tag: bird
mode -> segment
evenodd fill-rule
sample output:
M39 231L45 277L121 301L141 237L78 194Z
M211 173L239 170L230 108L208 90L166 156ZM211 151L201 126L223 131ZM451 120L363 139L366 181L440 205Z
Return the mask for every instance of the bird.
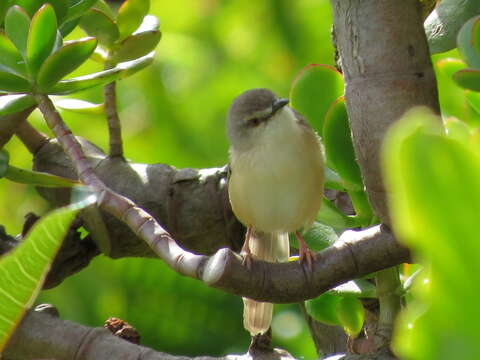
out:
M229 168L228 193L233 212L242 224L247 228L245 240L242 250L245 265L250 268L253 259L271 262L288 262L290 252L289 233L295 233L299 243L299 257L302 264L306 263L311 271L315 254L309 249L299 231L308 229L313 223L320 208L323 190L324 167L321 142L318 136L302 115L289 106L289 100L275 95L271 90L264 88L255 88L244 92L235 98L228 111L227 122L227 133L229 141ZM244 327L253 336L264 334L270 327L272 318L273 304L243 298L244 306Z

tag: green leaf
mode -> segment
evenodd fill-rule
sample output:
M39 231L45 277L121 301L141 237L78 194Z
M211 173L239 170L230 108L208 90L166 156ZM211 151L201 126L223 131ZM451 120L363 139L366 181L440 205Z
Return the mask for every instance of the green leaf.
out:
M123 39L131 34L142 24L143 18L147 15L150 5L150 0L126 0L121 6L118 11L117 19L117 23L120 33L120 38Z
M4 150L0 150L0 178L3 178L6 174L9 168L9 156L8 152Z
M343 181L338 174L327 166L326 165L324 169L325 181L325 188L332 189L340 191L345 191L345 186Z
M329 225L335 229L340 230L353 227L355 226L355 219L347 216L343 213L331 202L327 198L323 197L322 200L322 205L318 214L317 215L316 220L323 224Z
M353 296L344 296L338 304L337 307L337 316L339 321L341 325L344 329L347 334L351 337L355 337L359 334L362 329L365 318L365 312L363 306L361 302L357 297Z
M2 0L4 1L0 1L0 25L2 25L4 21L4 20L7 10L11 5L11 0Z
M477 35L474 31L478 31L478 26L480 26L480 16L475 16L477 17L472 18L465 23L460 30L457 37L457 43L459 51L470 67L480 69L480 51L475 48L476 39L473 37Z
M459 358L470 359L480 358L477 334L480 317L478 310L478 288L471 285L476 282L480 271L478 231L478 215L480 211L480 154L468 145L447 137L441 125L441 120L423 108L408 113L390 129L385 140L383 158L384 176L389 197L392 223L396 236L414 252L414 256L430 268L431 275L428 282L421 281L414 284L415 303L410 304L408 312L404 313L399 321L394 342L400 357L416 360L423 359L442 359L453 358L448 354L461 354ZM423 290L415 289L418 284Z
M433 10L425 21L424 26L428 41L431 54L444 52L456 48L456 38L459 31L463 24L469 19L476 15L480 14L480 2L477 0L444 0L437 2L436 10Z
M480 56L480 17L477 17L477 21L473 24L472 31L472 39L473 47Z
M100 115L104 114L104 104L97 104L88 102L83 100L73 99L60 99L54 101L55 106L60 109L69 111L75 113L83 114L88 115Z
M324 118L330 105L340 96L343 95L343 79L341 74L333 67L326 65L321 65L313 64L306 67L298 74L293 83L290 90L290 99L292 107L306 117L311 124L315 128L320 132L323 127Z
M67 13L68 9L68 0L13 0L13 3L23 8L29 15L29 16L33 16L43 4L49 3L53 8L55 10L56 16L59 21L64 18Z
M350 296L354 296L358 298L377 298L376 290L376 286L371 282L367 280L363 279L357 279L355 280L349 281L338 286L330 290L329 289L329 293L333 295Z
M455 118L451 117L445 120L444 123L446 131L447 136L458 141L466 143L470 140L470 127L463 122Z
M59 31L62 36L65 37L71 33L76 27L79 23L80 22L80 18L76 18L65 22L59 27Z
M97 45L97 40L94 38L87 38L67 43L60 49L48 57L42 65L37 76L37 85L41 91L46 91L65 76L73 71L86 61L94 51Z
M312 226L306 231L302 233L303 238L307 243L310 249L316 252L320 251L328 247L334 243L338 238L338 237L335 231L332 227L322 224L318 222L314 222ZM298 249L299 247L298 240L294 234L290 234L290 244Z
M469 68L458 71L454 74L453 78L457 84L466 89L475 91L480 92L480 70Z
M31 89L31 84L25 79L8 72L0 71L0 91L19 93L29 92Z
M345 182L347 189L355 190L359 190L363 189L363 183L360 172L360 169L356 161L351 135L347 112L343 95L331 105L325 117L323 129L323 141L325 148L327 164L335 170Z
M3 116L15 113L23 110L31 106L35 105L35 100L32 95L24 94L17 94L13 95L8 95L0 96L0 116Z
M470 106L479 114L480 114L480 93L478 92L467 91L466 90L465 95Z
M314 299L308 300L305 303L306 310L309 315L316 320L323 323L330 325L339 325L340 323L337 314L337 307L342 298L341 296L333 295L329 293L325 293Z
M89 9L95 4L97 0L81 0L76 2L76 3L69 7L66 17L64 21L69 22L79 18L79 17L83 16L85 12Z
M355 219L356 217L356 222L357 226L362 227L367 227L373 225L376 221L376 219L372 208L370 204L366 193L363 189L359 191L348 191L348 194L351 200L354 209L356 214Z
M81 184L74 180L69 179L47 173L27 170L25 169L20 169L12 166L11 165L5 175L6 178L14 182L36 186L47 187L71 187L76 186Z
M15 46L10 40L4 33L0 33L0 70L13 73L20 76L26 76L26 69L25 62L22 57L18 50Z
M20 7L15 5L8 10L5 19L5 30L8 37L24 57L26 53L27 41L29 32L30 22L30 18L26 12Z
M50 4L45 4L36 12L32 19L28 36L27 47L27 65L32 75L35 75L44 61L51 53L55 45L57 34L57 22L54 10Z
M129 36L116 46L113 52L112 57L112 62L117 63L132 60L143 56L153 51L159 42L161 37L161 33L157 30L149 31L134 34Z
M95 197L89 197L84 201L58 209L43 217L35 224L21 244L0 259L0 302L2 306L0 310L0 353L25 312L32 304L40 290L53 260L71 223L79 210L94 203Z
M54 86L49 91L50 94L59 95L64 95L76 92L97 86L101 86L116 80L130 76L146 67L153 62L153 54L148 55L143 57L129 62L120 63L114 68L100 72L91 74L84 76L61 81Z
M108 15L101 11L96 9L91 9L81 18L80 25L82 28L88 35L93 36L97 38L99 43L109 48L118 40L119 36L119 30L117 26L112 19Z

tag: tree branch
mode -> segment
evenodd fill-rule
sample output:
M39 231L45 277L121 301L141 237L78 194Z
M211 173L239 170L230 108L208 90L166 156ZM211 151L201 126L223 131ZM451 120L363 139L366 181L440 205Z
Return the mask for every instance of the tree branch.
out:
M335 37L345 81L346 89L345 96L356 154L370 201L376 213L385 224L389 224L385 193L380 169L380 149L386 130L410 108L419 105L425 105L439 113L439 107L435 76L429 54L418 0L332 0Z
M184 356L176 356L160 352L138 345L133 344L113 335L106 328L91 328L60 319L45 312L29 311L12 337L2 355L2 360L33 360L44 359L67 360L186 360L249 360L253 358L247 354L243 355L228 355L224 357L213 357L205 356L192 358ZM265 360L291 360L294 358L289 353L283 350L277 350L261 358Z
M105 110L107 118L109 134L109 157L118 157L123 159L123 146L121 130L121 125L120 120L117 109L116 90L116 82L108 83L104 88L104 102Z

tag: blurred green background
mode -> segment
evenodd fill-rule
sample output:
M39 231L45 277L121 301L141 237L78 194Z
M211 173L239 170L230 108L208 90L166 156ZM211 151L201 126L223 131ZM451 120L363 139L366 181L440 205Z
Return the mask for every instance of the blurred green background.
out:
M118 90L126 157L132 161L146 163L166 163L180 167L211 167L224 165L227 161L227 144L224 127L226 111L234 97L246 89L257 87L267 87L286 97L296 73L309 63L333 64L333 50L330 39L331 11L328 0L260 0L253 2L238 0L179 0L174 2L157 0L152 2L151 12L160 19L163 36L158 48L155 63L140 73L118 83ZM185 355L245 353L250 340L242 325L242 303L240 298L211 289L197 281L179 276L167 268L161 261L149 259L131 259L113 260L100 256L86 269L68 279L57 288L43 292L37 302L51 302L58 307L63 318L91 326L101 326L108 317L115 316L126 320L140 331L143 344L161 351ZM274 345L285 348L298 358L315 359L314 345L296 304L276 307L273 325ZM11 235L20 232L24 216L29 210L41 214L48 210L48 204L38 196L33 188L0 180L0 221ZM75 134L83 136L105 149L108 141L103 117L87 116L64 112L63 116ZM7 145L13 166L31 168L31 156L16 138ZM75 95L74 97L101 103L101 88ZM36 112L31 123L44 132L49 132ZM88 62L73 75L99 68L97 63ZM79 29L68 37L73 38L84 37Z

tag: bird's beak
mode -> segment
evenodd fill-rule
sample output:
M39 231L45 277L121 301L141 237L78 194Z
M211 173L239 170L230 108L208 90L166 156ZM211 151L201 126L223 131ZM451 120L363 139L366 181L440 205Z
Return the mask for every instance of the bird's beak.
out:
M289 103L289 100L285 98L279 98L274 101L272 108L272 115L276 113L279 110Z

